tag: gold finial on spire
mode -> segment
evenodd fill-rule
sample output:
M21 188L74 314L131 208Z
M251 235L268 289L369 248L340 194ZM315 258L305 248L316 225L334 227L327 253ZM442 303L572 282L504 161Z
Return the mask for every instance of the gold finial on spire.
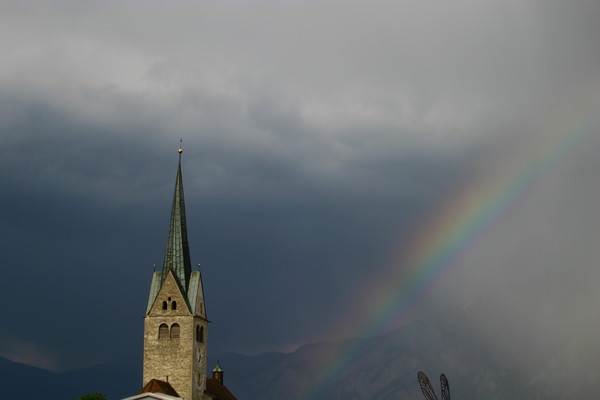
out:
M183 151L182 146L183 139L184 138L180 137L180 145L178 151L180 155Z

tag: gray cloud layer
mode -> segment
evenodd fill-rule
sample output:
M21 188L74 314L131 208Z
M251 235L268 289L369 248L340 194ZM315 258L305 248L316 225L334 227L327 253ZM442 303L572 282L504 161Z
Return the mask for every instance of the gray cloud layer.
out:
M141 322L151 265L162 259L179 136L184 136L184 170L193 262L203 263L211 326L211 351L258 351L355 333L338 331L365 282L388 274L391 268L409 269L390 261L441 208L498 176L526 151L536 152L557 129L593 129L600 68L598 2L509 1L500 3L463 0L456 2L313 2L34 2L3 1L0 6L0 186L6 189L1 199L0 236L5 263L2 303L11 304L0 330L0 354L58 370L115 357L141 345ZM532 301L550 285L542 282L520 308L523 321L533 320L551 344L556 325L577 324L569 311L594 305L596 245L597 141L592 133L564 152L526 198L466 260L464 284L450 290L450 297L465 303L490 288L522 276L535 281L544 276L581 282L581 293L550 295L548 309ZM123 340L88 348L116 327L122 328ZM499 337L489 338L499 350L507 344ZM527 317L542 312L543 320ZM497 315L509 312L499 305Z

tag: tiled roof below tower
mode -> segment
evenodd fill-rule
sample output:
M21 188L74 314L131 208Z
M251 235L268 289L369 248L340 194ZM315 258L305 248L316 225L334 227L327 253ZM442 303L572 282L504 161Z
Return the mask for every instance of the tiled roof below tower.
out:
M155 379L151 379L137 394L148 393L160 393L165 394L176 397L179 397L178 393L175 390L169 383L161 380Z

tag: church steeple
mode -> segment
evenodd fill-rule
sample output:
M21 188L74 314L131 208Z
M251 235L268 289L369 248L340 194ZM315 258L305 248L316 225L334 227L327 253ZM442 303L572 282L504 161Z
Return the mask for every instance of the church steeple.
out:
M182 149L180 146L179 151L179 161L172 204L169 230L162 271L161 281L164 281L169 271L172 271L179 282L183 291L187 293L189 286L191 272L192 272L188 242L184 199L183 184L181 168L181 159Z
M206 387L206 363L208 324L201 274L199 270L192 271L188 242L183 187L181 160L182 147L179 147L179 159L171 212L168 237L162 270L153 272L144 324L144 353L143 386L153 379L168 381L180 396L189 400L205 400L209 398L204 395Z

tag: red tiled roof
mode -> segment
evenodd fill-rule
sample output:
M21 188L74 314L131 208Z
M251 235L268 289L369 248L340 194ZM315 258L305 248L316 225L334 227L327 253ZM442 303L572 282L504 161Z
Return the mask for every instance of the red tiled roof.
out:
M238 400L225 386L221 385L219 381L213 378L207 377L206 382L206 392L214 398L218 400Z
M171 385L167 382L155 379L151 379L137 394L146 393L160 393L165 394L176 397L180 397Z

